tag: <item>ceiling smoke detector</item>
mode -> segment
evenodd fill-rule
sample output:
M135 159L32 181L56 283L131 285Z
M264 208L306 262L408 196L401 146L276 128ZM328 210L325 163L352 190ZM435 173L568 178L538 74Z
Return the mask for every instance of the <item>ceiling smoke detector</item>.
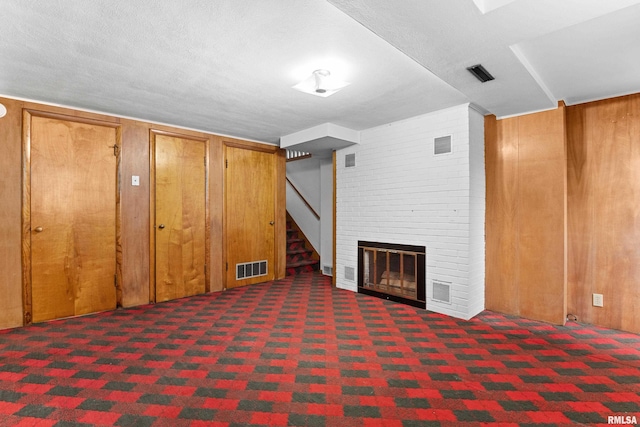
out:
M329 70L323 69L317 69L307 78L293 87L293 88L302 92L322 97L327 97L337 92L341 89L349 85L350 83L341 81L332 76Z

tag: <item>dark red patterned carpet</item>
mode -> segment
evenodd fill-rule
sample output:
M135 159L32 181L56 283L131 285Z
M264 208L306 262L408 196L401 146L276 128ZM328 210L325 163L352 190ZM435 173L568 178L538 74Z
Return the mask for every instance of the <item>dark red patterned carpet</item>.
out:
M331 289L329 280L315 273L289 277L281 281L154 305L53 322L0 332L0 425L5 426L267 426L457 426L461 425L546 426L607 424L610 415L624 421L640 417L640 336L576 324L560 327L486 312L469 322L343 290Z

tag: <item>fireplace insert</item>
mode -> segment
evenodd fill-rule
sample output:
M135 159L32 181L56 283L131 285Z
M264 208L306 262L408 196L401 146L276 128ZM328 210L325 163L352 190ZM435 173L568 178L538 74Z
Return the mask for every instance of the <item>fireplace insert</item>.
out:
M358 292L426 309L425 268L426 250L425 246L419 246L363 241L358 241Z

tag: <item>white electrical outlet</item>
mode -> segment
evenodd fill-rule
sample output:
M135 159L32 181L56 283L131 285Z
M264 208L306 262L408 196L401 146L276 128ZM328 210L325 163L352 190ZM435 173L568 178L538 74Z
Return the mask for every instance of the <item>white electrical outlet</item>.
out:
M131 177L131 185L134 186L138 186L140 185L139 176L135 176L135 175Z
M598 307L603 307L603 294L598 294L594 293L593 296L593 306Z

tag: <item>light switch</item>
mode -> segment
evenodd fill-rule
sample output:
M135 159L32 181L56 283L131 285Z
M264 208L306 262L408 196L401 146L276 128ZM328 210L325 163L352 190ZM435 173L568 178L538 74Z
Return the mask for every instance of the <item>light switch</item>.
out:
M131 178L131 185L134 186L139 186L140 184L139 176L137 176L133 175Z

